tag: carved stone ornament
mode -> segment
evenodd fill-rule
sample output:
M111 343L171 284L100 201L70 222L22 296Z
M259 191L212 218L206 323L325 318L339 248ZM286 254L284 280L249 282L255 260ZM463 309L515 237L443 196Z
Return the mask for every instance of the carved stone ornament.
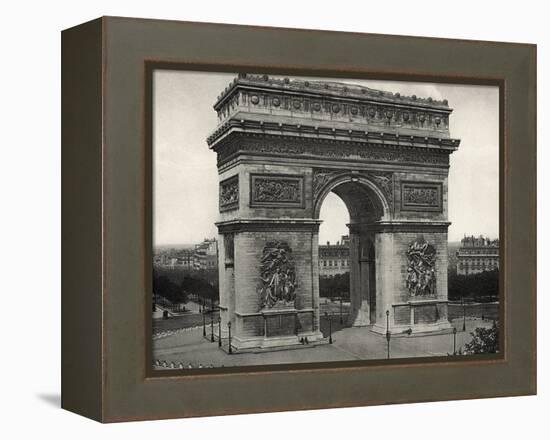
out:
M293 308L295 304L296 276L295 265L291 249L287 243L282 241L270 241L264 246L260 263L260 284L259 288L260 300L260 309L269 308Z
M405 204L412 204L434 206L438 206L439 202L439 192L437 188L423 187L406 187L403 197Z
M424 148L402 149L397 146L392 146L387 143L383 147L369 143L334 142L321 139L317 139L313 142L305 138L278 138L265 135L260 136L244 135L240 134L223 143L223 148L216 149L218 156L218 166L228 162L236 154L240 152L248 154L261 154L280 155L298 157L309 156L327 158L359 158L365 161L372 161L388 163L398 163L425 164L445 167L449 165L449 151L432 148Z
M365 160L371 160L383 162L402 163L416 163L442 165L448 165L449 161L449 153L438 151L403 150L375 147L368 145L364 145L320 143L311 144L302 139L300 143L288 142L281 140L259 141L252 142L248 141L237 145L241 151L288 155L297 156L308 155L333 158L340 158L359 157ZM220 153L222 162L230 153L230 149Z
M313 174L313 193L314 199L317 199L323 188L328 182L338 175L343 173L343 170L325 169L314 169Z
M391 207L393 204L393 173L389 172L382 172L376 173L368 173L368 177L375 181L376 184L385 196L388 203Z
M407 265L406 286L411 297L423 297L436 295L436 274L435 270L436 252L435 248L425 240L421 239L410 244L406 252L407 260Z
M427 211L440 211L443 209L442 202L442 185L438 182L431 183L427 182L402 182L401 191L401 210Z
M303 194L303 176L271 175L251 175L251 206L278 206L276 205L301 207L304 201Z
M393 205L393 172L368 172L360 174L374 182L384 195L390 207ZM314 169L313 176L313 192L314 200L316 200L327 183L339 175L347 173L345 170L331 169Z
M238 175L237 175L220 182L219 197L219 202L220 210L226 210L233 209L238 207L239 197L239 186Z

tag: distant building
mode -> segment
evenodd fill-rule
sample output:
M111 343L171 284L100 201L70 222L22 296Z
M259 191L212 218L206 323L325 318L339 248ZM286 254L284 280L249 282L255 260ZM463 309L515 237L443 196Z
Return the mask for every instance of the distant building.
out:
M154 265L164 266L169 264L169 260L168 256L164 254L159 254L161 255L155 255L153 261Z
M182 268L186 270L192 270L194 266L193 252L189 250L180 253L177 258L176 263L177 266Z
M194 270L198 270L217 269L218 265L218 255L217 240L213 238L214 239L205 239L200 243L195 246L193 257L193 264Z
M153 262L155 266L172 269L176 269L193 270L194 268L194 251L190 249L169 249L162 252L153 256Z
M480 235L479 237L470 236L464 237L461 241L461 246L456 254L457 260L456 266L457 268L457 274L462 275L474 274L494 270L499 268L499 239L491 240Z
M319 245L319 276L324 277L333 276L337 274L341 274L349 272L350 268L349 248L350 240L348 235L342 236L341 241L339 241L335 244L326 243L326 245Z

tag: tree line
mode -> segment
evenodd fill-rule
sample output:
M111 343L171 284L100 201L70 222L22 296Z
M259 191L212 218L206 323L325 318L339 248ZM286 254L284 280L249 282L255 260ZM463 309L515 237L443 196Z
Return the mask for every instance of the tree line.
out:
M187 272L170 269L163 269L155 268L153 272L153 292L174 303L187 303L190 294L206 301L219 300L218 277L217 271L206 271ZM448 273L448 293L450 301L459 301L463 298L468 301L485 302L498 300L499 290L499 270L493 270L476 274L460 275L453 271ZM350 287L349 272L328 277L319 277L319 289L321 297L336 298L341 296L349 297Z
M350 284L350 279L349 272L341 274L337 274L329 277L320 277L319 282L319 293L321 297L331 298L344 297L349 298Z
M156 267L153 271L153 293L166 299L172 303L187 303L191 296L204 301L219 301L219 293L217 277L207 271L198 271L194 273L179 271L158 269Z
M498 300L499 292L499 271L497 270L482 272L477 274L459 275L455 271L450 271L448 275L448 296L451 301L460 301L463 296L465 300L479 302L490 302ZM320 277L319 282L320 297L335 298L342 296L349 297L350 287L349 272L328 277Z
M465 300L480 302L488 302L498 300L499 290L499 271L497 270L487 271L475 274L460 275L455 272L450 271L448 275L448 295L450 300L455 301L461 300L463 296Z

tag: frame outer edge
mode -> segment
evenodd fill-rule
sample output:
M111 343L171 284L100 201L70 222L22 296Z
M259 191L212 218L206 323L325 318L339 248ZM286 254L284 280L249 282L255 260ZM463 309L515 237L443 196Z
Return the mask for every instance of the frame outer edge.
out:
M62 272L61 391L61 407L67 410L98 421L103 420L103 403L102 308L102 186L102 85L103 19L97 19L61 32L62 111L61 144L62 172L61 180L62 200L61 216L62 220Z

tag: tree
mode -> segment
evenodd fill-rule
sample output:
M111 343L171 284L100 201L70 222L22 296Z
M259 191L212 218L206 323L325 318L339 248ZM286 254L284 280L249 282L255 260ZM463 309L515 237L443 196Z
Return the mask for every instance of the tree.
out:
M465 275L461 275L451 272L449 273L448 284L449 300L459 300L463 297L469 299L481 302L498 298L499 292L499 270L493 270L475 274Z
M211 301L218 300L219 296L219 292L217 286L213 285L209 282L201 278L196 278L189 275L184 277L183 281L181 283L181 289L188 294L194 294L205 300Z
M337 274L333 276L325 277L320 277L319 286L320 296L323 297L333 298L342 296L345 294L349 293L350 283L349 272L341 274Z
M162 297L173 303L183 303L187 302L187 293L179 286L164 275L159 276L155 273L153 275L153 290L154 294Z
M466 344L462 354L476 354L497 353L499 349L499 330L497 321L494 321L492 328L476 328L474 332L470 334L473 336L472 341Z

